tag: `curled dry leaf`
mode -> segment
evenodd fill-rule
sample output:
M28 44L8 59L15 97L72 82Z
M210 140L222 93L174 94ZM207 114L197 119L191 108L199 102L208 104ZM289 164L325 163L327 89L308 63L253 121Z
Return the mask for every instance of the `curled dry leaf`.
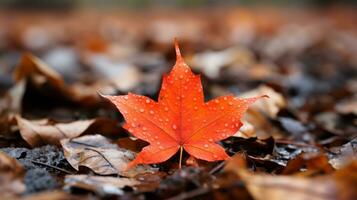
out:
M277 114L281 109L286 107L286 101L284 97L269 86L262 85L257 88L253 90L244 93L238 96L245 98L251 96L255 96L268 95L269 97L269 101L260 101L252 105L249 109L247 114L248 116L250 112L261 112L270 117L271 118L275 119L277 115Z
M17 66L15 70L13 75L16 82L20 82L24 80L30 80L37 89L42 92L49 96L52 96L56 98L60 98L83 105L92 106L97 106L100 101L100 99L97 93L101 88L88 86L82 84L66 85L61 75L48 66L48 65L38 58L31 54L27 53L22 56L21 60ZM47 92L50 87L51 92ZM105 88L105 92L109 90Z
M288 197L292 200L301 200L305 199L318 200L333 200L337 199L348 200L353 200L356 196L357 174L357 160L353 161L349 165L333 174L329 175L320 176L312 178L292 176L276 176L264 174L255 174L248 171L245 166L245 161L242 154L237 154L230 159L225 168L225 170L233 172L237 174L242 179L251 195L257 200L271 199L284 200Z
M60 140L67 138L74 138L79 136L85 133L88 133L91 128L92 127L96 126L100 123L102 123L100 119L81 120L69 123L52 123L47 119L32 121L23 118L17 115L16 118L20 133L22 137L27 143L33 147L42 145L47 144L60 145Z
M211 52L205 52L197 54L193 57L191 62L192 66L196 66L200 70L207 76L211 78L218 78L221 70L225 67L231 66L233 65L242 68L253 65L255 61L253 53L247 49L235 47L231 47L233 48L226 49L222 51Z
M6 199L8 197L21 194L25 191L25 186L23 182L24 172L23 168L19 162L13 158L2 152L0 152L0 190L2 198Z
M286 107L286 101L282 95L271 88L267 86L263 85L255 89L239 95L240 97L257 96L264 94L269 95L269 101L259 101L251 106L250 107L247 112L243 119L250 123L250 124L254 124L254 127L249 127L248 132L251 137L255 136L260 138L264 138L272 136L276 132L273 128L270 122L267 117L274 119L277 117L277 113L282 109ZM245 135L243 132L239 133L238 131L237 136Z
M316 174L322 174L320 173L327 174L332 173L334 170L332 166L330 164L328 159L326 155L321 153L302 153L300 154L294 158L288 161L287 165L284 169L282 173L283 174L285 175L292 174L303 176L310 176ZM303 172L301 169L303 169L304 168Z
M117 174L129 177L132 177L138 174L146 172L154 171L156 170L148 166L144 167L140 166L127 171L124 170L127 166L130 161L134 159L135 154L131 151L124 149L120 148L116 145L111 143L104 137L100 135L91 135L89 136L83 136L78 138L61 140L61 142L64 152L65 157L74 169L78 170L80 166L84 166L92 169L95 173L103 175Z
M357 138L356 138L351 141L339 147L335 147L329 150L333 153L333 154L329 161L330 164L336 169L340 169L347 164L352 160L357 159Z
M64 82L61 76L57 72L52 69L45 63L38 58L29 53L25 53L22 57L16 69L15 70L13 75L15 80L18 82L27 78L30 78L38 84L38 85L43 84L48 80L49 84L57 88L63 88L64 86Z
M100 176L80 175L67 175L65 178L65 184L64 189L66 190L70 190L74 188L84 189L85 190L96 193L100 196L117 195L121 195L125 192L124 191L120 189L128 186L132 187L139 184L139 182L134 179L128 178L111 177L105 176Z

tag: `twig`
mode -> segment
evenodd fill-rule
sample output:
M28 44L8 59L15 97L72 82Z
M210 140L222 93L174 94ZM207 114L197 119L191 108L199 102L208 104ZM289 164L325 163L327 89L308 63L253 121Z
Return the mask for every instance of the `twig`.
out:
M222 162L217 165L211 170L210 170L209 174L211 174L211 175L215 173L223 167L226 163L224 160L223 162Z
M55 169L60 171L64 173L71 174L72 174L74 173L69 171L55 166L40 162L32 160L30 160L32 163L41 165Z

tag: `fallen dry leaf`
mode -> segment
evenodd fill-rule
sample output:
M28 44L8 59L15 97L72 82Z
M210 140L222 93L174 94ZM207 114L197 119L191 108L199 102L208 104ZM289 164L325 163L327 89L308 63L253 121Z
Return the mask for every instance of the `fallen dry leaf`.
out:
M356 138L351 141L339 147L335 147L330 149L330 150L333 154L333 156L329 159L329 163L336 169L340 169L351 161L357 159L357 140Z
M311 178L292 176L276 176L265 174L249 172L245 166L245 161L242 154L237 154L229 160L225 168L225 170L236 173L242 180L245 183L248 190L255 200L271 199L282 200L288 197L292 200L302 200L306 199L317 200L333 200L337 199L346 200L351 200L356 197L357 173L356 175L357 161L353 161L349 165L333 174L329 175L319 176ZM351 178L347 179L345 174L348 173Z
M78 170L80 166L84 166L92 169L95 173L103 175L118 174L123 176L132 177L136 176L138 174L146 172L155 171L154 169L148 166L144 167L140 166L127 171L124 170L127 166L130 161L134 159L135 153L129 150L124 149L120 148L116 145L111 143L104 137L100 135L90 135L84 136L78 138L61 140L61 142L64 152L65 157L74 169Z
M2 152L0 152L0 190L2 198L6 199L7 198L15 195L19 195L25 191L25 186L23 182L24 174L25 173L22 166L21 165L18 161L13 158Z
M123 188L127 186L132 187L141 183L135 180L136 179L126 178L113 177L103 176L79 175L67 175L65 178L64 183L65 181L64 189L66 190L70 190L76 188L82 189L85 190L96 193L100 196L119 195L125 194L122 188Z
M60 98L83 105L92 106L97 106L101 101L97 92L102 90L97 86L103 87L105 92L109 90L103 85L99 84L95 87L82 84L78 83L79 84L68 85L66 84L60 74L55 71L40 59L31 54L27 53L22 56L22 57L13 74L14 78L16 82L20 82L26 80L30 80L36 88L44 94L48 96L52 96L57 99Z
M127 123L123 126L135 136L150 143L151 144L144 148L133 161L129 164L129 168L139 164L150 164L163 162L167 160L180 150L180 155L182 155L183 149L196 158L208 161L213 161L224 160L229 157L221 146L216 143L233 135L237 132L242 125L240 120L250 105L261 98L267 96L261 95L250 98L237 98L232 95L222 96L205 103L201 81L199 76L195 75L184 61L181 55L177 41L175 42L176 58L176 62L172 70L169 74L164 76L158 102L156 102L144 96L132 94L117 96L104 96L114 104L124 116Z
M30 78L38 84L45 84L46 81L50 82L48 83L58 88L63 88L65 83L64 82L60 74L53 70L45 63L38 58L29 53L25 53L22 57L16 69L15 70L13 75L15 80L18 82L28 78Z
M69 123L53 123L47 119L31 121L23 118L19 116L16 116L17 123L21 135L24 140L33 147L38 146L45 144L51 144L59 146L61 139L70 138L74 138L86 133L88 133L91 128L92 127L96 126L100 123L102 123L100 119L81 120Z
M244 93L238 96L241 97L255 96L265 94L269 96L269 101L259 101L251 106L248 110L246 115L242 119L254 125L253 130L249 130L251 136L256 136L259 138L266 138L275 135L276 131L272 127L271 123L268 118L276 119L277 115L280 110L286 107L286 101L284 97L279 93L275 91L271 88L267 86L263 85L255 89Z
M248 110L248 114L252 111L257 112L261 112L273 119L276 118L278 112L282 109L286 107L286 101L284 97L273 89L272 88L265 85L262 85L255 89L241 94L239 97L246 98L251 96L255 96L268 95L269 97L269 101L259 101L251 106Z
M330 164L328 159L326 155L321 153L302 153L290 160L288 162L282 173L282 174L286 175L293 174L303 176L310 176L318 174L328 174L333 172L334 170L332 166Z

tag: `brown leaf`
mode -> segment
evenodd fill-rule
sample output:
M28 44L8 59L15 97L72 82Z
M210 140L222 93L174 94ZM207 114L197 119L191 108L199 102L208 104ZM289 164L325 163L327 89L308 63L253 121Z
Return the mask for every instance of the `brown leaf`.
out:
M356 173L357 161L353 161L350 165L331 175L327 175L311 178L292 176L276 176L264 174L255 174L248 171L245 167L245 162L244 158L241 154L237 154L229 160L225 168L225 170L234 172L242 179L251 195L257 200L270 199L282 200L288 197L292 200L301 200L305 199L318 200L334 199L351 200L356 197L356 189L357 175Z
M15 70L13 75L15 80L18 82L25 79L30 78L31 78L38 83L45 83L45 81L48 81L49 83L57 88L63 88L64 86L64 82L60 74L53 70L38 58L29 53L25 53L22 57L16 69Z
M0 152L0 190L2 197L3 198L10 197L8 196L18 195L24 192L25 190L25 186L23 182L24 172L24 171L21 165L18 161L4 153Z
M312 153L302 153L297 156L293 159L288 161L287 165L284 169L282 173L283 174L285 175L292 174L300 172L299 175L311 175L319 173L325 173L327 174L333 172L334 170L330 164L328 159L326 155L321 153L320 154ZM302 168L303 168L306 167L303 172L301 172Z
M66 85L61 75L48 66L48 65L38 58L28 53L22 56L21 60L13 73L14 79L18 82L25 80L30 80L37 89L46 95L51 96L57 99L63 99L83 105L92 106L97 106L101 101L97 92L102 89L98 88L81 84Z
M82 120L69 123L59 123L53 124L47 119L32 121L23 118L17 115L16 118L20 133L23 139L29 144L33 147L42 145L47 144L60 145L60 140L67 138L74 138L79 136L84 133L92 126L96 123L96 119L86 120Z
M139 182L134 179L129 178L107 177L100 176L80 175L67 175L65 178L65 184L64 188L65 190L69 190L73 188L78 188L93 192L101 196L112 195L120 195L124 194L124 191L120 189L123 188L127 186L131 187L139 184Z
M4 114L13 113L20 113L21 111L21 105L23 96L25 92L25 81L20 81L7 91L7 92L4 97L0 98L0 115Z
M239 95L239 97L243 97L265 94L269 96L269 101L260 101L252 105L248 110L246 114L243 119L252 124L254 124L253 130L249 130L249 136L255 136L259 138L264 138L269 137L278 133L271 124L268 118L276 119L278 112L282 109L286 107L286 101L282 95L271 88L267 86L263 85L255 89Z
M103 175L115 174L124 175L122 176L132 177L138 174L150 171L154 171L154 169L148 166L139 166L128 171L124 171L128 163L133 159L135 155L132 151L120 148L116 145L111 143L104 137L100 135L91 135L89 136L83 136L78 138L61 140L61 143L64 150L64 154L67 160L72 166L74 169L78 170L80 166L84 166L92 169L95 173Z
M352 160L357 159L357 138L356 138L351 141L345 144L340 147L335 147L330 149L331 152L333 152L333 155L329 162L335 169L340 169L347 164Z

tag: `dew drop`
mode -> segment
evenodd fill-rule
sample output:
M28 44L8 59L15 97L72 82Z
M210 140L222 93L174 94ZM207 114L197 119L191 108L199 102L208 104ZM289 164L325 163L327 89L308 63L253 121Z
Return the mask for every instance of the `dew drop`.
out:
M123 111L124 114L128 114L128 112L127 111Z
M159 146L159 149L163 149L163 146Z
M228 127L228 123L225 123L224 126L227 127Z
M193 98L193 101L197 101L197 98Z
M232 106L234 104L231 102L227 103Z
M172 127L172 129L176 130L177 129L177 125L175 124L173 124Z
M167 122L170 120L167 118L164 120Z
M223 106L220 107L222 111L223 109L224 111L224 107Z
M140 108L142 109L138 110L142 113L144 112L144 109Z
M155 143L158 145L162 144L158 141Z
M142 130L145 131L148 129L146 127L142 127Z
M159 122L160 122L164 121L160 118L159 117Z
M213 142L214 140L210 138L209 141L209 142Z
M215 103L219 103L219 100L215 100Z
M131 126L135 128L136 126L136 124L135 123L131 123Z
M154 114L154 111L152 110L149 111L150 114Z
M204 147L207 148L210 146L208 144L204 144Z
M182 94L181 97L182 99L185 98L185 95Z
M184 78L183 75L180 75L179 78L182 79Z
M227 97L222 98L225 100L227 100Z
M187 69L186 68L184 72L187 73L188 73L189 70Z
M154 136L155 140L156 139L160 138L158 136Z
M213 156L214 158L218 158L218 156L214 154Z
M124 96L124 99L127 100L129 99L128 96Z
M148 104L150 103L150 100L148 99L147 98L145 102Z
M167 107L165 107L164 110L167 111L170 109Z
M133 118L133 121L137 121L137 118Z
M194 106L194 110L198 110L198 107L196 106Z

